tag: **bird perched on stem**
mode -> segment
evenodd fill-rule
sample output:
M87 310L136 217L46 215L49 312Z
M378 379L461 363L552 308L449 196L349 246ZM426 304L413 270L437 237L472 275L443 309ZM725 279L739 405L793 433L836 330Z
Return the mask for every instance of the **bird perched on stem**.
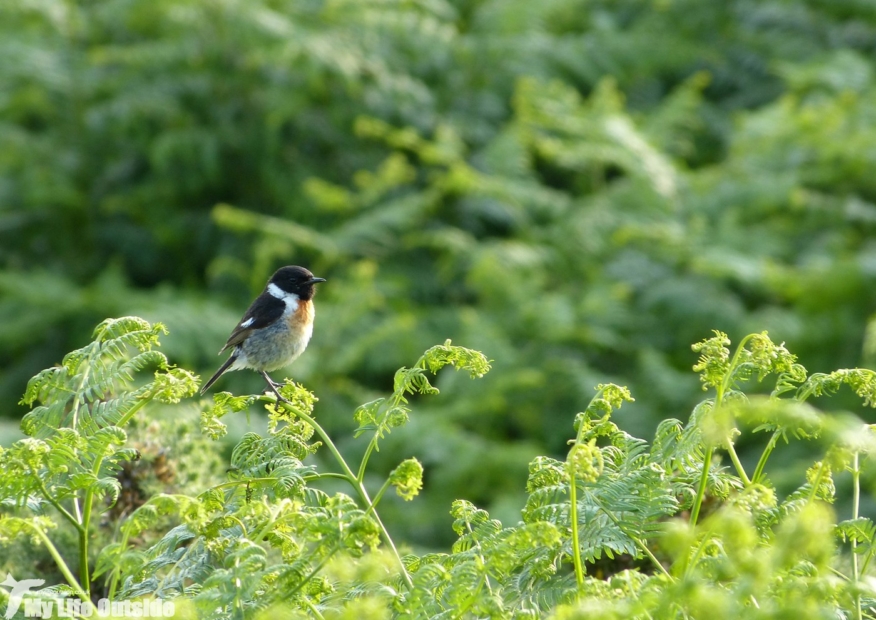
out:
M285 400L278 391L278 386L267 373L288 365L302 354L311 339L315 312L313 300L316 284L327 281L323 278L316 277L308 270L299 266L287 266L279 269L270 278L264 290L251 304L219 353L232 348L231 356L201 388L202 395L224 372L245 369L252 369L262 374L271 389L280 400Z

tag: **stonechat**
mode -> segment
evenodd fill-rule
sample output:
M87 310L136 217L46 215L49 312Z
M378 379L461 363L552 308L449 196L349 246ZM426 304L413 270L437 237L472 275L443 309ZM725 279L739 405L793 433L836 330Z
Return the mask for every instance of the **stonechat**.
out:
M224 372L245 369L251 369L260 373L265 379L272 391L280 398L278 386L268 374L291 363L304 352L312 336L315 311L313 300L316 283L326 282L324 278L315 277L309 270L299 266L287 266L279 269L270 278L264 290L251 304L219 353L232 349L230 357L201 388L202 395Z

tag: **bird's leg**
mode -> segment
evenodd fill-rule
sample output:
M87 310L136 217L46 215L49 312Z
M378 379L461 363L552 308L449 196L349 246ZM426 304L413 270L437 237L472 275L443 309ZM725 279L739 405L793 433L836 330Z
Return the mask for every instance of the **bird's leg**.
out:
M275 394L279 400L291 405L288 400L281 395L278 389L280 385L273 381L266 371L261 371L262 376L264 377L267 383L270 388Z

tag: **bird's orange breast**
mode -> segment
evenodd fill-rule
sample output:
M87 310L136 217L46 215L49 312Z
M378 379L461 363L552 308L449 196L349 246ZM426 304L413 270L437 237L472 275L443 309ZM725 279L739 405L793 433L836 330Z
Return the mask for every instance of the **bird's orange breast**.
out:
M312 300L300 300L297 308L294 312L290 313L287 319L290 329L295 333L303 334L309 332L312 328L315 312Z

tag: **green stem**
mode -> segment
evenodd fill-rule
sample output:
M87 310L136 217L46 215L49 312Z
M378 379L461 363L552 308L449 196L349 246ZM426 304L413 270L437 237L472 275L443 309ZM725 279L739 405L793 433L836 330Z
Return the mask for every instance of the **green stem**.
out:
M263 539L274 525L276 524L277 520L287 506L292 506L292 501L285 497L277 506L273 508L269 507L269 511L270 517L264 525L251 540L259 541Z
M852 567L855 596L855 600L856 620L862 620L862 610L860 590L858 586L859 576L860 577L857 550L857 541L853 538L851 542L852 554ZM852 467L853 489L853 497L852 520L859 518L860 498L860 477L859 456L858 451L854 452Z
M108 592L108 599L111 601L115 599L116 590L121 574L121 562L117 562L110 576L110 584ZM122 539L120 543L121 555L127 547L129 537L127 533L123 531L122 535Z
M569 467L570 489L570 516L572 535L572 551L577 587L580 596L584 583L584 575L583 564L580 552L580 539L578 519L577 500L577 481L571 467ZM573 446L581 443L583 440L585 428L584 420L582 419L578 428ZM594 396L591 403L602 396L604 389L598 391Z
M706 449L703 464L703 470L699 484L695 500L691 510L690 519L690 525L695 526L698 520L700 511L707 485L709 472L711 465L711 461L714 450L710 447Z
M81 523L68 511L61 505L59 501L50 494L43 481L35 471L31 470L31 474L37 481L44 498L52 504L80 533L83 529Z
M686 557L684 569L681 573L682 575L687 576L689 570L693 569L704 551L707 545L711 540L714 528L714 526L710 526L704 534L693 556L688 559Z
M666 569L653 554L644 542L637 536L630 534L616 516L604 506L600 500L594 497L594 501L600 508L618 528L622 532L635 542L636 545L652 562L664 575L671 578L670 574Z
M249 478L247 479L230 481L218 484L212 487L212 490L219 490L231 488L239 486L244 486L256 482L276 482L278 479L271 477L260 477L258 478Z
M743 339L739 344L728 367L728 370L722 381L716 388L716 395L711 413L715 414L721 406L725 392L732 384L732 379L737 369L739 358L746 344L755 334L751 334ZM694 527L697 522L707 486L712 457L714 451L712 447L707 447L704 459L703 469L696 496L691 512L690 523ZM741 477L750 483L739 462L737 467ZM731 458L734 458L735 454L731 447ZM738 464L738 458L733 462ZM727 445L731 445L728 439Z
M579 595L583 594L584 576L583 565L580 552L580 546L578 522L577 499L577 482L574 474L570 470L570 515L572 534L572 551L575 574Z
M339 549L334 548L321 560L305 578L301 580L297 586L283 595L283 600L289 600L299 592L303 587L305 585L319 573Z
M577 505L577 482L573 471L567 461L570 483L570 521L572 536L572 555L577 587L579 596L581 596L584 582L584 575L583 564L580 552L580 540ZM582 418L572 447L582 441L585 424ZM601 396L603 390L599 390L590 402Z
M372 453L376 448L378 440L378 433L376 430L366 449L360 464L356 477L359 482L363 482L367 464Z
M360 498L368 510L373 510L373 503L364 485L352 471L330 437L321 426L312 418L287 402L277 400L275 395L266 395L260 396L259 400L283 407L310 425L319 436L332 454L343 471L344 476L359 494ZM413 582L389 533L376 511L373 511L373 515L380 528L384 539L394 555L400 568L403 579L409 588L413 588Z
M77 429L78 425L78 415L82 400L78 396L82 394L85 384L87 381L91 371L94 355L94 347L89 355L83 374L78 386L75 391L76 396L74 399L71 422L71 428Z
M466 521L465 525L473 542L478 550L478 557L484 569L483 585L485 584L490 595L492 595L493 591L490 583L489 572L487 569L487 563L482 552L482 546L469 521ZM480 591L481 586L479 586Z
M817 492L824 474L826 465L824 461L821 461L818 471L812 485L812 489L811 490L807 501L811 503L816 498Z
M73 496L73 502L74 516L77 522L77 523L81 523L81 511L79 501L79 493L77 489Z
M453 616L454 620L457 620L464 617L465 615L477 599L484 585L485 576L481 581L476 589L456 611L456 615Z
M759 482L763 474L764 468L769 457L777 444L778 440L781 436L781 432L777 430L773 434L763 452L758 462L752 478L752 482Z
M84 589L90 593L90 575L88 555L90 525L94 501L95 493L93 488L87 488L83 502L81 527L79 532L80 570L80 576ZM119 422L120 426L127 423L136 411L143 407L151 399L144 398L127 413ZM99 475L104 456L97 457L92 467L92 473L96 479Z
M371 438L359 466L357 474L357 480L361 483L363 482L367 464L373 452L377 449L377 445L382 431L381 427L386 418L386 412L399 405L403 397L403 392L396 391L386 401L390 404L385 408L383 417L377 424L377 428ZM412 368L421 368L425 369L425 355L419 358Z
M47 549L64 577L75 593L82 601L90 601L90 596L80 585L76 580L66 563L54 545L43 530L39 526L31 524L32 530L36 533Z
M739 476L742 480L745 487L749 487L751 485L751 481L748 477L740 461L733 445L732 441L728 440L726 446L731 459L736 469Z
M165 573L155 590L153 591L160 596L166 585L169 578L171 578L174 572L188 557L194 550L200 547L196 544L191 544L186 547L185 551L181 557L173 563Z
M366 516L375 510L377 505L381 500L386 491L390 487L390 482L388 478L382 486L376 495L372 503L366 512Z
M870 563L874 555L872 547L871 550L864 554L864 559L861 564L859 574L866 574Z
M122 416L115 426L123 429L127 424L139 410L151 401L154 397L154 393L147 393L142 395L138 401L131 407L127 413Z
M80 576L84 589L90 593L90 575L88 555L90 525L95 493L93 488L87 488L85 494L83 502L81 528L79 532L80 570ZM119 422L119 427L124 426L133 417L134 413L144 406L151 398L143 397ZM92 467L92 473L96 479L99 475L104 456L97 457Z
M835 576L846 582L850 583L851 581L848 576L836 569L832 567L828 566L827 571L831 573Z
M381 428L385 421L388 411L400 404L401 394L394 393L388 400L389 404L386 408L382 418L377 423L377 428L371 438L360 463L357 474L357 481L363 482L367 465L372 453L377 449L377 445L382 431Z
M306 481L322 479L327 478L334 478L338 479L347 480L347 478L345 475L334 472L327 472L325 473L321 473L303 476Z
M88 555L90 522L93 505L94 495L93 489L89 488L85 493L82 515L82 526L79 532L79 550L80 554L79 561L80 581L81 579L83 587L90 595L90 575ZM104 457L97 458L91 472L97 476Z
M257 477L248 479L229 481L212 486L212 490L220 490L262 482L267 483L276 483L278 478L270 477ZM304 480L307 481L329 478L335 478L344 480L348 480L347 475L332 472L326 473L316 473L303 476Z
M324 620L324 617L315 606L306 596L305 596L301 599L315 617L319 620Z
M400 568L402 576L408 588L413 588L413 581L409 574L393 541L387 529L380 518L377 512L373 510L373 516L381 530L383 536L394 555ZM373 504L363 484L359 483L356 486L362 500L371 512Z

